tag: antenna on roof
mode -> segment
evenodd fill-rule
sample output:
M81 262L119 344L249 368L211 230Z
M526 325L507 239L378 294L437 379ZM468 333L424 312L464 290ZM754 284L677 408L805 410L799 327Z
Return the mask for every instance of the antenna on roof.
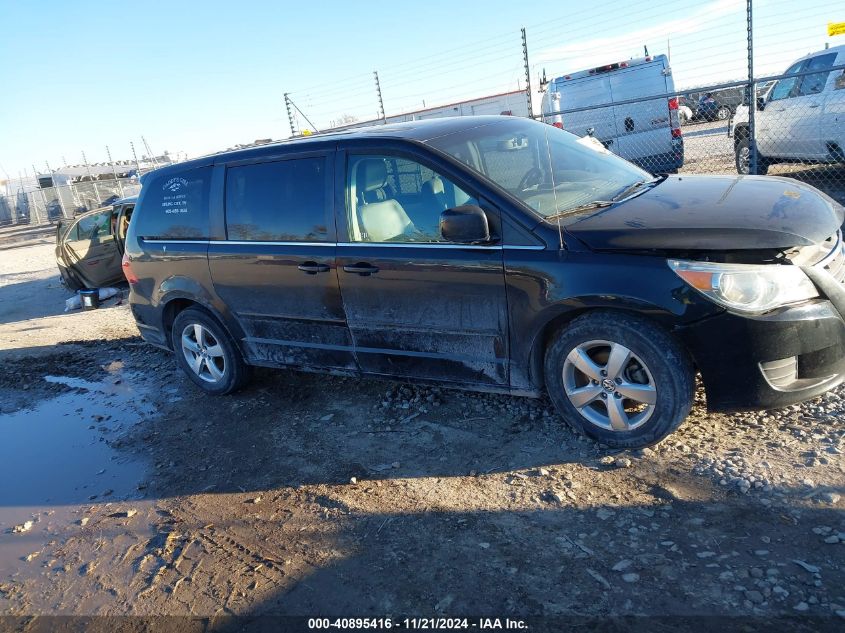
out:
M540 92L544 89L549 82L548 82L545 68L543 68L542 75L541 79L539 80Z
M649 56L648 49L647 50L647 45L644 45L644 54L647 58Z

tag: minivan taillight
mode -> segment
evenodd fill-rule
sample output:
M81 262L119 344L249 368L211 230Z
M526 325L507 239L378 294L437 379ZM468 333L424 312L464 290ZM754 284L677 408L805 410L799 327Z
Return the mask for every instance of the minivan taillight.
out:
M553 126L560 129L563 129L563 123L559 121L557 121L553 123Z
M668 106L669 110L678 110L679 105L678 100L677 98L672 98L668 100Z
M122 267L123 273L127 280L129 284L133 285L137 283L138 279L135 275L131 268L130 260L129 259L127 253L124 252L122 259Z
M672 138L681 138L682 136L682 130L679 128L675 128L671 130L671 134Z

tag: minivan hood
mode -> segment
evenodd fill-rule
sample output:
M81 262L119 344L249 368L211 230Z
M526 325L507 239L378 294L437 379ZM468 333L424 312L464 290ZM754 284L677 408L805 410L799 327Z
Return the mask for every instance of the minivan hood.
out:
M566 224L566 231L593 249L602 250L701 250L717 251L791 248L819 243L835 233L843 223L843 207L815 188L788 178L752 176L684 176L670 176L661 183L642 194Z

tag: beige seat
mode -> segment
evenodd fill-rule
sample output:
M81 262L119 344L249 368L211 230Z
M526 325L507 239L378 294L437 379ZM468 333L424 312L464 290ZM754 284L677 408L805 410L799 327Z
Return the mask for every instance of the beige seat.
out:
M392 192L388 184L387 167L383 159L363 159L358 164L356 174L357 200L357 211L362 241L379 242L390 241L404 235L409 235L415 231L414 225L401 205L392 196Z

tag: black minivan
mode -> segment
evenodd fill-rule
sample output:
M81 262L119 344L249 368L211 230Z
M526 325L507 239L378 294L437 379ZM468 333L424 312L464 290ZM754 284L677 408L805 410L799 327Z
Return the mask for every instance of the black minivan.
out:
M651 176L594 142L541 123L514 117L464 117L365 128L228 152L165 167L146 175L127 238L123 269L131 285L130 305L144 339L175 351L179 363L195 383L211 394L226 394L245 384L251 366L283 367L348 375L371 375L537 397L545 390L565 420L580 431L612 447L640 447L658 442L684 421L692 406L696 373L700 373L710 411L774 408L815 397L839 384L845 374L845 255L842 238L843 207L812 187L784 178L737 176Z

